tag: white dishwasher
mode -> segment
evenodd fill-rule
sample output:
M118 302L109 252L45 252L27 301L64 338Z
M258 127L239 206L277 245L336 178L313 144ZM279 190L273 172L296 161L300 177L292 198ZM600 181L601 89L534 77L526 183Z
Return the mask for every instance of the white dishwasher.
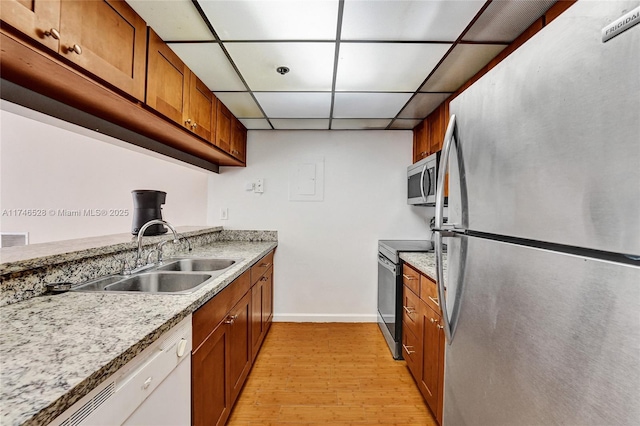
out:
M189 425L191 421L191 351L192 347L191 314L165 335L153 343L141 353L53 421L50 425L57 426L109 426L120 425L153 426L174 426Z

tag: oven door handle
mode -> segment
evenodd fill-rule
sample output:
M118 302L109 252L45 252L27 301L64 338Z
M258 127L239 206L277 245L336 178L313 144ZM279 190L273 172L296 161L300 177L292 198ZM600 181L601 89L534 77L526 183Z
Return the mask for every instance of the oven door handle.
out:
M395 264L394 264L381 254L379 254L378 257L378 263L390 271L395 275L397 271L397 268Z

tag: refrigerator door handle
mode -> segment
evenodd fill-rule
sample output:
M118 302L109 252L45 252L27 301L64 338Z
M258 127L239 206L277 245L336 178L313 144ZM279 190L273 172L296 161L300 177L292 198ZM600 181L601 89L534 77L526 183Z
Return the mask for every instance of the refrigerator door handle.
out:
M443 230L444 187L445 180L445 176L447 172L451 147L456 131L456 117L454 113L450 118L448 126L445 134L444 145L438 169L438 174L436 196L435 219L435 235L436 272L437 290L444 326L444 331L447 342L451 345L452 339L452 332L445 294L443 263L443 253L442 238L445 236L453 236L456 234Z
M427 199L424 188L424 181L425 173L427 169L427 165L425 164L422 170L420 180L420 185L421 195L424 202L428 201L427 200Z

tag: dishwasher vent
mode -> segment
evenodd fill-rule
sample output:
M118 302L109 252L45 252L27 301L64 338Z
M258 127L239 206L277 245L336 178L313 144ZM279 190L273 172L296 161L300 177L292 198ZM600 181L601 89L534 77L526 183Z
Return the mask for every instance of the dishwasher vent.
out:
M113 381L97 393L94 397L90 399L73 413L70 417L61 423L60 426L76 426L81 425L84 420L107 400L115 393L115 381Z

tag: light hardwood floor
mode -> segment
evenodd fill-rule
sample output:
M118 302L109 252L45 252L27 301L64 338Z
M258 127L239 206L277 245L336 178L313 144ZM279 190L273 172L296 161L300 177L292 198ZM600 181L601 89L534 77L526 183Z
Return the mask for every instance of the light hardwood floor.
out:
M377 324L315 323L274 323L266 339L228 422L228 426L263 425L418 425L437 426L408 370L404 361L393 360Z

